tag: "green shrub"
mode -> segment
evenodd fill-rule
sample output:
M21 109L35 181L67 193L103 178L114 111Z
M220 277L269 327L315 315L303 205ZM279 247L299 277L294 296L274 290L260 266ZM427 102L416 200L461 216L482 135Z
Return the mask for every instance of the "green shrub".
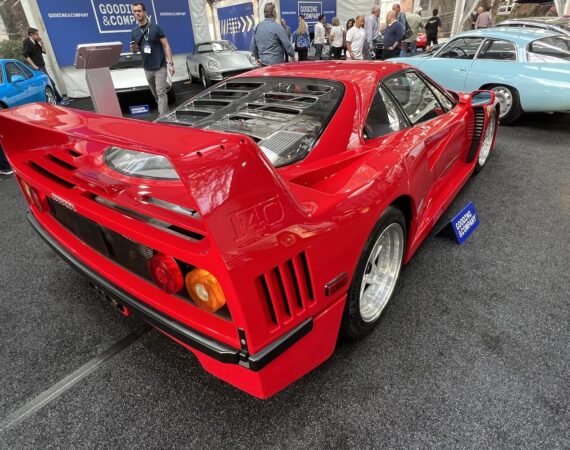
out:
M0 58L7 59L18 59L25 62L22 52L23 50L23 40L17 39L12 40L0 41Z

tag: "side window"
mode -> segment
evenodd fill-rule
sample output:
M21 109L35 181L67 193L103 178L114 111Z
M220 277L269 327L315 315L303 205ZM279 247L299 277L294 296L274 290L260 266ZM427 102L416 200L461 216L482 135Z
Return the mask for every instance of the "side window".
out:
M455 102L448 93L443 91L433 83L426 80L422 80L431 88L431 90L445 111L446 112L450 110L455 106Z
M494 40L485 45L482 50L477 57L477 59L486 60L513 61L517 61L517 55L516 48L514 44L510 42L501 40Z
M26 65L18 63L18 65L17 63L18 68L22 69L25 74L27 79L33 78L33 73Z
M405 119L401 113L396 103L392 100L383 87L380 86L377 90L369 111L367 119L364 126L364 135L365 139L371 139L386 135L404 129L407 125Z
M387 79L385 83L387 87L401 105L412 124L415 124L433 119L447 112L441 105L430 89L422 79L415 72L403 72Z
M13 76L18 75L22 76L25 80L27 78L25 74L22 69L19 68L16 64L12 62L8 62L5 66L6 70L7 78L11 83Z
M439 58L469 59L473 59L484 38L458 38L447 44L437 56Z

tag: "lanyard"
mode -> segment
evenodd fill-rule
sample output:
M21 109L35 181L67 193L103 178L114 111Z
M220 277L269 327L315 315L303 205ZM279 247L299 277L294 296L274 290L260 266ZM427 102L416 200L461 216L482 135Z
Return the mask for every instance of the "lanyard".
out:
M148 23L147 27L143 32L143 28L139 26L139 28L141 31L143 37L148 43L149 37L150 23Z

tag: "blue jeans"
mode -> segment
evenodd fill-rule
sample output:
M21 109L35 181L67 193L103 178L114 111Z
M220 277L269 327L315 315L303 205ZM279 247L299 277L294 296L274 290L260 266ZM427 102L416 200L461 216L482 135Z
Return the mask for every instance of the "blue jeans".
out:
M322 52L324 45L322 44L314 44L315 50L316 50L314 59L317 60L321 60L322 58Z
M408 56L408 51L412 54L416 52L416 48L417 42L415 39L413 42L402 42L402 46L400 54L400 57L404 57Z

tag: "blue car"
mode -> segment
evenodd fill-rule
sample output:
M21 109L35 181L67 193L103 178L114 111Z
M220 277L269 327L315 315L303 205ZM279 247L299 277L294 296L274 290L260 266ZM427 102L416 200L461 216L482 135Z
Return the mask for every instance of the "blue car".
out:
M17 60L9 59L0 59L0 109L7 108L33 102L41 101L56 105L56 98L53 90L49 82L49 78L43 72L34 70L28 65Z
M494 90L500 103L500 119L503 124L511 123L518 119L523 112L537 112L570 111L570 37L544 30L497 28L489 28L458 34L433 54L429 55L390 59L390 61L404 62L420 69L443 86L451 90L469 92L480 89Z

